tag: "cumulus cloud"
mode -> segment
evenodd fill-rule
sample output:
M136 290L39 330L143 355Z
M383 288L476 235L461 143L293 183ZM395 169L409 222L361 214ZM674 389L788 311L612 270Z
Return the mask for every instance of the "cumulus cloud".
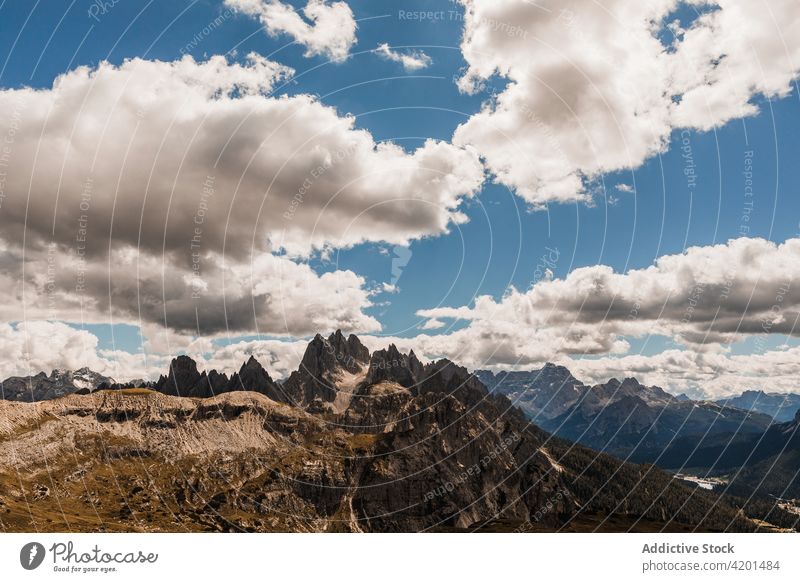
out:
M625 338L659 335L671 338L697 352L712 351L750 335L782 334L800 337L800 238L777 244L761 239L741 238L718 245L691 248L681 254L661 257L651 267L619 273L604 265L576 269L563 279L541 280L526 292L512 289L499 300L486 296L477 297L472 306L444 307L418 311L419 315L437 321L447 319L468 321L467 327L445 336L436 336L440 349L475 366L508 365L524 366L574 355L626 354L630 346Z
M306 95L274 98L263 93L290 71L252 55L248 65L229 64L220 56L198 64L190 56L174 62L130 60L118 67L105 63L97 69L79 68L58 78L52 89L37 91L30 89L0 91L0 103L7 119L20 102L25 106L13 148L13 171L8 172L2 218L8 239L19 240L26 215L29 238L53 240L73 246L81 217L89 218L88 253L104 252L112 240L156 252L186 252L199 225L202 231L202 247L241 256L270 242L273 249L282 247L298 255L329 246L342 247L369 241L407 244L410 240L446 232L451 222L464 220L457 208L464 198L474 195L482 183L482 167L473 152L431 140L410 154L392 143L376 144L369 132L354 129L354 120ZM30 187L30 208L26 203Z
M372 304L365 280L348 269L319 274L306 264L264 252L248 262L225 261L214 255L200 257L195 265L186 268L131 249L111 251L107 261L82 262L74 255L51 249L42 253L28 253L24 261L13 265L9 260L0 278L9 292L8 298L0 308L0 317L8 321L42 319L84 323L112 323L153 324L183 334L212 337L249 332L302 337L312 335L321 329L340 329L364 333L378 331L382 327L376 319L364 313Z
M123 382L133 379L156 379L167 372L171 358L180 353L186 353L196 360L200 370L216 370L230 374L236 371L251 355L257 358L275 379L285 378L297 368L307 345L306 341L256 340L241 340L222 345L215 345L205 340L183 341L175 336L168 350L160 351L148 342L141 351L133 353L121 350L99 349L99 339L89 331L74 328L61 322L31 321L13 324L0 324L0 347L7 356L0 363L0 378L33 375L43 371L48 374L55 369L74 370L85 367Z
M800 372L800 347L780 349L758 350L754 353L744 354L732 354L726 351L710 352L670 349L654 355L632 354L620 357L606 357L594 359L566 359L561 361L580 379L589 383L604 382L611 378L636 377L641 383L660 386L676 394L686 391L710 399L715 399L753 389L785 393L798 391L797 379Z
M455 132L454 143L475 145L500 183L508 185L535 208L551 202L590 201L589 181L605 173L634 168L667 148L671 131L676 128L710 129L758 110L752 99L760 95L772 98L788 95L800 68L800 13L794 0L748 2L691 0L690 5L707 10L684 30L671 26L675 38L663 42L660 34L681 2L674 0L635 2L612 0L601 3L582 0L523 2L515 0L459 0L466 10L462 51L469 67L458 83L463 91L476 92L494 75L507 79L507 86Z
M420 329L425 330L435 330L440 329L446 326L445 323L436 319L428 319L420 325Z
M225 4L235 10L260 20L268 34L275 36L286 34L290 36L299 44L305 47L307 57L322 55L336 61L342 61L346 59L352 46L356 43L356 31L357 27L352 11L347 3L340 1L331 3L326 0L309 0L302 12L302 17L291 5L275 0L225 0Z
M796 2L789 0L764 0L753 2L742 2L735 0L691 0L689 4L697 8L717 8L703 13L687 30L678 30L679 39L675 44L675 52L669 63L669 72L675 93L680 97L673 111L673 125L708 130L735 119L757 113L758 109L752 100L757 94L772 98L786 97L792 90L800 70L800 12Z
M104 63L94 70L84 66L59 77L50 89L0 90L0 129L13 137L3 189L0 237L3 258L0 275L14 292L4 307L9 320L19 319L21 305L29 318L44 312L49 320L84 321L113 317L205 333L237 331L303 335L330 327L362 332L379 330L379 323L362 312L370 305L363 279L348 270L318 275L297 259L327 248L341 248L372 241L398 245L447 232L452 223L464 221L459 204L478 191L484 174L475 152L431 140L412 153L390 143L377 144L368 132L354 128L354 120L306 95L274 97L268 93L293 72L253 54L245 63L231 63L219 56L202 63L187 57L173 63L132 59L119 66Z
M17 374L22 375L35 374L46 369L48 373L54 368L77 369L86 366L93 366L99 371L107 369L97 353L98 338L87 331L76 330L62 323L40 321L14 324L0 323L0 347L3 351L4 357L0 363L0 379Z
M432 59L422 51L400 52L392 49L387 43L383 43L376 48L374 52L382 58L389 61L400 63L407 72L414 72L426 68L432 64Z

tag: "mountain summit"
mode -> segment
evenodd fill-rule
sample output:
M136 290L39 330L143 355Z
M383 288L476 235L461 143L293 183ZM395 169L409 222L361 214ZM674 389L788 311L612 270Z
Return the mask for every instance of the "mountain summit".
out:
M308 406L315 402L317 407L325 407L337 400L337 396L348 401L351 391L366 374L370 358L369 351L354 334L345 339L341 331L336 331L327 340L318 334L308 345L298 369L282 384L289 402L301 406Z

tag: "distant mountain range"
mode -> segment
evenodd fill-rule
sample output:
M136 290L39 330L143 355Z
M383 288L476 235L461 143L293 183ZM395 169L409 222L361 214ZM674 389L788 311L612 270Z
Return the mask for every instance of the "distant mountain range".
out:
M721 406L730 407L767 414L777 422L788 422L793 420L796 412L800 407L800 395L794 394L768 393L763 391L749 390L737 396L715 401Z
M308 346L299 369L283 383L274 382L253 357L232 378L215 372L199 372L190 357L175 358L167 374L148 388L108 384L88 394L72 394L37 404L0 400L0 444L0 471L0 529L11 531L539 531L752 531L796 526L797 516L771 504L769 521L761 507L700 489L656 468L624 462L547 434L497 389L491 393L476 376L446 359L423 365L413 353L401 353L394 345L371 354L355 336L345 338L339 331L326 339L317 335ZM639 387L625 381L615 388L634 393ZM560 418L579 404L562 401ZM654 391L645 404L666 398ZM583 396L587 389L578 383L574 389Z
M94 372L87 368L82 368L75 371L53 370L49 376L43 372L27 377L10 377L0 383L0 397L5 400L28 402L34 402L54 399L80 391L91 391L102 385L111 385L115 383L113 379Z
M743 497L800 498L800 437L797 433L800 395L748 391L739 396L714 402L690 400L683 395L674 397L657 387L648 387L631 378L589 386L577 380L566 368L549 364L540 370L494 374L485 370L475 373L491 390L505 395L539 426L559 436L630 461L653 463L668 470L716 478L718 489Z
M643 386L635 379L613 380L590 387L576 379L566 368L549 364L540 370L494 374L485 370L475 373L492 390L505 395L521 408L532 421L552 433L595 449L638 462L653 462L659 464L659 457L674 440L686 437L701 439L728 433L761 434L772 422L771 416L758 412L750 412L712 402L690 400L672 396L660 388Z

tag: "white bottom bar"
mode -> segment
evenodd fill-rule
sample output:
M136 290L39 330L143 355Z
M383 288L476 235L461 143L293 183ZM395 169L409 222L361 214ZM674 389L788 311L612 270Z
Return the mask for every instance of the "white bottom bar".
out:
M685 576L692 580L797 580L800 573L800 537L788 534L356 534L0 534L0 580L36 580L97 579L121 581L164 580L321 580L333 582L436 580L460 581L564 579L611 580L674 580ZM30 544L35 542L44 547L46 553L39 567L28 572L21 563L31 559ZM645 546L660 553L644 552ZM145 560L127 564L125 560ZM721 552L709 553L712 547Z

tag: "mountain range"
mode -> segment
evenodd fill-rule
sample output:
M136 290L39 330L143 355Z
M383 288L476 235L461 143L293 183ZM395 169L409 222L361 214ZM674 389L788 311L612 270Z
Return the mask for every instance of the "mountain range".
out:
M485 387L478 377L446 359L423 365L413 353L401 353L394 345L371 354L354 335L346 338L339 331L326 339L317 335L308 346L298 370L282 383L275 383L254 358L231 377L198 371L195 362L184 356L174 359L167 374L149 388L107 384L101 389L36 403L0 401L0 528L9 531L741 531L794 527L798 516L770 504L770 521L763 520L765 509L741 500L701 489L655 467L625 462L554 436L528 420L509 398Z
M54 369L49 376L43 372L28 377L10 377L0 383L0 397L5 400L28 402L35 402L53 399L80 391L91 391L102 385L110 385L115 384L115 380L92 371L86 367L75 371Z
M697 401L676 397L655 386L643 386L635 378L617 379L592 386L579 382L565 367L548 364L540 370L494 374L486 370L475 373L491 390L507 396L535 423L554 434L616 456L639 462L659 463L660 456L673 441L686 437L702 439L733 432L744 434L762 434L774 421L768 414L748 411L707 401Z
M800 395L796 394L770 393L759 390L747 390L739 395L715 401L723 407L729 407L758 412L769 415L778 423L793 421L796 412L800 407Z
M493 391L507 396L536 424L556 435L627 460L654 464L726 493L752 499L768 496L773 499L796 500L800 497L800 438L797 434L800 397L794 394L771 394L749 390L739 396L717 401L693 401L684 396L674 397L658 387L648 387L631 378L590 386L579 381L564 367L548 364L543 369L526 372L500 372L479 371L475 374ZM794 501L786 506L797 512L798 503ZM799 404L787 419L789 408L795 403Z

